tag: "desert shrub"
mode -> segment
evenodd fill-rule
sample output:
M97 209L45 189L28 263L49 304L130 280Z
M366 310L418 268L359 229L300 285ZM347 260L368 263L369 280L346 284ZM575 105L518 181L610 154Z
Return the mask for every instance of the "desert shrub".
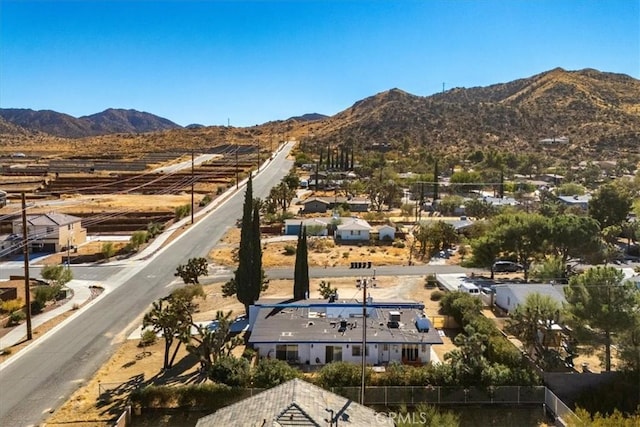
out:
M314 238L308 240L308 249L312 251L321 252L327 251L335 247L335 243L332 239L324 238Z
M401 240L395 240L392 246L396 248L404 249L406 246L405 242Z
M101 253L104 259L109 259L115 255L115 248L112 242L104 242L102 245L101 249Z
M26 314L22 311L21 310L17 310L17 311L12 312L9 317L8 326L18 325L19 324L26 319Z
M164 224L156 222L150 222L147 226L147 228L148 238L152 238L162 233L163 232L165 227Z
M436 277L436 275L432 273L431 273L427 275L425 279L425 287L428 288L433 288L437 287L438 283Z
M209 374L210 379L218 383L228 385L234 387L244 387L249 384L251 377L249 362L243 358L236 358L232 356L225 356L218 359L211 367Z
M253 349L249 347L245 347L244 351L243 349L242 357L250 361L252 361L256 354L257 354L256 350Z
M206 206L207 205L212 201L212 197L208 194L203 197L203 199L199 202L199 206L202 207Z
M343 252L342 254L342 258L347 259L349 258L350 254L349 252Z
M140 341L138 345L140 347L144 347L152 345L157 341L157 337L156 333L152 330L146 330L141 334L141 338Z
M431 293L430 298L431 301L440 301L444 295L444 292L436 290Z
M0 350L0 355L11 355L13 350L9 347L1 349Z
M18 299L7 300L9 301L3 301L0 305L0 309L2 312L9 313L19 310L24 306L24 301L20 298L16 298Z
M285 245L284 250L284 255L292 256L293 255L296 253L296 247L292 245Z
M41 313L44 309L46 305L46 303L40 300L36 299L31 301L30 305L32 314L37 314Z
M33 299L42 303L42 306L46 305L46 302L55 300L60 292L61 288L60 286L37 286L34 290L33 295Z
M297 378L301 375L299 371L284 361L275 359L262 359L253 372L253 386L259 388L271 388L292 379Z
M336 293L337 292L337 288L332 288L330 284L330 282L326 282L322 280L319 285L319 292L322 297L322 298L327 299L332 295Z
M140 246L147 242L149 240L150 234L148 231L137 231L132 234L132 235L129 242L134 250L138 250Z
M361 383L361 369L360 365L347 362L334 362L324 366L318 373L316 379L316 383L324 388L337 387L346 387L359 386ZM367 370L365 374L365 380L370 383L371 374L370 370Z
M187 205L176 206L174 213L175 219L179 220L185 217L190 214L191 210L191 206L187 204Z

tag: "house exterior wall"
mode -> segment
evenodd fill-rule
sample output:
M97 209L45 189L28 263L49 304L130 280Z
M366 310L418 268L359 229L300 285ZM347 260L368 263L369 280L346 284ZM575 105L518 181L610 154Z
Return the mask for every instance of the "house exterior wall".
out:
M509 288L503 287L496 287L495 304L499 307L509 312L513 311L517 305L517 301L515 297Z
M81 227L81 220L77 222L61 226L51 225L46 225L28 226L27 232L29 236L41 236L36 238L32 244L43 244L51 247L57 252L61 250L69 244L75 246L86 242L87 234L85 229ZM22 221L14 221L12 225L13 233L22 236Z
M327 211L328 205L318 200L315 200L304 203L304 210L305 212L314 213L323 213Z
M431 345L427 344L395 344L367 343L368 353L366 360L367 365L379 365L392 362L425 364L430 362L431 358ZM362 359L361 353L362 349L361 343L355 342L348 343L298 343L298 356L296 362L305 365L324 365L328 363L326 359L326 346L341 347L341 360L350 363L361 363ZM255 348L260 358L276 358L276 343L266 343L264 344L257 344ZM417 357L413 360L403 359L403 346L417 350ZM280 343L283 344L292 344L296 345L296 343ZM410 352L405 351L405 356Z
M341 230L336 230L336 236L342 240L357 241L368 241L370 238L370 230L359 230L343 229Z
M395 238L395 229L392 227L381 227L379 230L379 240L394 240Z
M348 203L350 212L368 212L369 208L369 204L367 203Z

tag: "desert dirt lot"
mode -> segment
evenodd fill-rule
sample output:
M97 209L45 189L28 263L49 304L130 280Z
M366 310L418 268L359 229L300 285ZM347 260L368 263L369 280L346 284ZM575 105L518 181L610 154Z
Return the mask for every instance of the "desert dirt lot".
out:
M154 383L158 384L187 383L202 380L198 375L199 364L182 348L178 354L174 368L161 375L164 346L162 339L152 346L144 348L138 347L138 338L125 341L117 352L86 385L77 390L64 405L55 411L47 421L47 426L73 425L78 427L107 426L118 416L130 391L143 384ZM374 299L410 299L424 301L427 315L437 314L438 303L430 300L429 296L432 291L424 288L424 278L415 276L403 276L399 277L377 277L377 287L369 290ZM198 300L199 310L193 320L200 321L212 320L217 310L232 311L234 315L243 314L244 308L234 297L222 298L221 283L204 284L206 296L205 300ZM290 298L292 291L292 280L274 280L269 283L269 287L261 296L271 298ZM354 278L339 278L330 280L332 286L338 288L339 297L346 299L359 296L361 292L356 288ZM440 359L453 347L449 338L444 336L445 345L433 347ZM312 279L310 285L310 298L319 298L318 285L322 279ZM238 347L237 352L241 353L242 349Z

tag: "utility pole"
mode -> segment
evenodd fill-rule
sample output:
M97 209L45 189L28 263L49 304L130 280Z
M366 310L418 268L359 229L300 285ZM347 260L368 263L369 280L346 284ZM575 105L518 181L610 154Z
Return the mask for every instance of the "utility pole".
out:
M32 340L31 310L30 299L30 288L29 265L28 228L27 230L26 209L26 200L25 193L22 191L22 226L24 262L25 297L26 313L27 340Z
M238 156L238 144L236 140L235 149L235 164L236 184L236 189L240 188L239 187L239 175Z
M361 378L361 389L360 404L365 405L366 367L366 349L367 337L366 333L367 325L367 309L366 305L367 301L367 279L362 280L363 296L362 306L363 320L362 345L362 349L361 353L362 357Z
M194 184L195 180L194 173L194 150L192 147L191 156L191 224L195 223L194 222Z

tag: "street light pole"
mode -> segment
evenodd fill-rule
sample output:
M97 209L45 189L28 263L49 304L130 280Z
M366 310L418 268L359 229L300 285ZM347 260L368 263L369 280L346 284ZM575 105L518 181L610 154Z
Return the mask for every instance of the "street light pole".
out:
M192 148L191 155L191 210L190 208L191 214L191 224L195 223L194 222L194 151Z
M27 340L32 340L31 308L30 291L29 262L28 232L26 216L26 200L25 193L22 191L22 234L23 240L24 266L25 294L25 303L27 335Z
M367 336L366 332L367 326L367 309L366 305L367 301L367 280L366 278L362 280L363 296L362 308L363 318L362 346L362 355L361 378L361 387L360 404L365 405L366 367L366 350Z

